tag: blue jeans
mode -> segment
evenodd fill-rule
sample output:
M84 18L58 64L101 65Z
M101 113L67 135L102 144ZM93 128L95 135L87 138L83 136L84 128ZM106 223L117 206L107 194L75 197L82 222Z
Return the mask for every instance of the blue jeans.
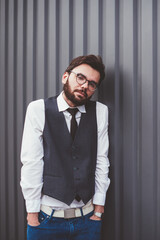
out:
M35 227L33 226L27 225L27 240L100 240L101 226L101 220L91 220L90 218L93 214L93 212L90 213L84 216L70 219L58 218L50 216L41 211L39 214L39 217L40 225Z

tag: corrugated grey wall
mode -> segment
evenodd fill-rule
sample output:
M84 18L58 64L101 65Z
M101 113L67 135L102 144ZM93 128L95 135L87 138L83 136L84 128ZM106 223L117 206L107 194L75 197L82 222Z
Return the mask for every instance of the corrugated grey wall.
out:
M7 240L20 240L25 239L25 213L24 204L19 184L21 166L19 156L24 117L27 104L32 100L57 94L61 89L61 76L71 59L79 55L92 53L102 55L106 68L107 76L96 97L101 101L109 106L110 112L110 160L111 164L110 175L112 182L107 196L105 217L103 227L103 240L160 240L160 234L160 70L159 66L160 60L160 1L155 0L54 0L0 0L0 156L0 239Z

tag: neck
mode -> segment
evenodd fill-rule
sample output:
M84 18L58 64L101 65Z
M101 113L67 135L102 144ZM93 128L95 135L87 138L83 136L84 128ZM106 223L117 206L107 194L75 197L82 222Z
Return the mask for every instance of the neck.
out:
M64 92L63 93L63 97L70 107L76 107L76 105L67 98Z

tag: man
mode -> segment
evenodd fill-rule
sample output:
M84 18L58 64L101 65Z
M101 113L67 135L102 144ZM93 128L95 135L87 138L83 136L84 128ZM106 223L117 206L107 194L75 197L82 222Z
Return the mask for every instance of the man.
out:
M100 56L91 55L81 56L72 60L62 77L63 91L58 97L53 97L43 100L39 100L31 102L27 109L22 143L21 158L23 165L21 175L21 185L26 204L28 225L27 226L27 240L65 240L69 239L76 240L96 240L100 239L101 222L101 216L104 211L105 198L110 182L108 175L109 162L107 157L108 151L108 110L106 106L98 102L89 101L94 92L104 78L104 66Z

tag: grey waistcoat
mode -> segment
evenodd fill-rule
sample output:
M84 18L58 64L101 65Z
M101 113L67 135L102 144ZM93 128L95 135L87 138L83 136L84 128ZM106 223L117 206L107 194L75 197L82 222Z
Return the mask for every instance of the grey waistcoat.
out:
M73 142L67 127L66 121L63 112L59 112L57 104L57 101L55 97L52 97L45 100L45 123L43 135L44 157L44 167L43 182L44 180L43 189L43 194L50 196L63 202L70 205L77 193L80 196L83 202L86 203L93 197L95 189L95 173L97 153L97 131L96 108L96 102L89 101L86 106L86 113L82 113L80 123Z

